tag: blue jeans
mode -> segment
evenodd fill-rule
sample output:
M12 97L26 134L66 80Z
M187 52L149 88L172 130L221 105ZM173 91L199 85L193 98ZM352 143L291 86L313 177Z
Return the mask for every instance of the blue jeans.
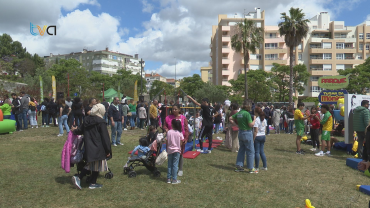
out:
M267 168L266 155L265 157L264 148L264 144L266 140L266 136L256 136L254 143L255 153L255 168L259 168L259 164L260 156L261 156L264 168Z
M244 166L245 154L247 158L247 168L249 169L253 169L254 156L255 154L253 140L253 134L251 130L239 130L238 139L239 137L239 149L236 162L236 165L242 167Z
M36 111L33 111L29 110L29 117L31 128L33 126L37 126L36 115Z
M119 144L120 142L122 131L122 122L120 121L114 121L115 125L111 125L111 132L112 132L111 134L112 144ZM117 140L116 138L117 136Z
M46 113L42 112L42 125L49 125L48 114L49 113Z
M128 117L126 116L124 116L124 124L123 125L126 130L127 127L127 121Z
M267 136L270 132L269 125L267 125L266 128L266 134ZM267 124L268 122L267 118L266 120L265 118L266 122Z
M28 124L27 115L28 109L22 109L22 112L19 117L20 121L21 128L22 130L22 119L23 121L23 129L27 129L28 128Z
M68 115L61 115L63 116L59 117L58 123L59 129L59 134L63 134L64 133L63 128L63 124L66 129L67 133L68 134L70 130L67 121L68 123Z
M219 130L220 127L220 123L217 124L216 122L215 127L215 133L217 134Z
M288 122L289 133L291 133L292 135L293 131L294 120Z
M133 129L135 126L136 116L136 112L132 112L132 116L130 118L130 125Z
M10 119L11 117L11 115L5 115L4 114L3 119Z
M177 180L178 162L179 164L180 153L178 152L176 152L172 154L168 154L168 166L167 179Z
M108 113L106 112L103 117L103 118L108 125Z

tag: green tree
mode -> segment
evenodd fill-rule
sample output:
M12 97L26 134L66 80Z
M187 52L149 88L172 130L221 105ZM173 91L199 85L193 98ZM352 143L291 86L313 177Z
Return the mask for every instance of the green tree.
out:
M227 94L224 90L219 88L211 83L208 82L204 84L202 88L198 89L194 92L194 97L196 100L200 100L206 97L207 98L208 98L211 103L218 102L222 102L227 98Z
M250 100L256 102L263 101L267 101L271 99L271 91L270 93L271 82L268 78L269 74L263 70L251 70L247 73L249 93ZM238 95L240 96L244 94L245 89L244 85L245 81L245 76L241 73L236 80L230 80L231 88L234 93L234 95ZM232 98L237 100L240 98L236 96Z
M290 67L286 65L281 65L274 63L270 75L272 83L272 87L275 91L275 98L280 102L286 102L289 97L289 92L290 88L288 80L291 78L287 75L290 70ZM308 80L310 76L309 72L307 70L306 65L305 65L300 64L293 67L293 77L292 75L293 83L293 89L297 90L299 94L300 93L303 93L305 89L303 85L307 85Z
M231 41L231 45L233 49L237 52L243 53L244 65L244 72L245 100L245 104L252 104L249 100L248 94L247 73L247 65L249 62L250 57L249 53L255 53L257 48L263 43L263 38L264 32L262 27L258 27L252 20L244 19L244 21L237 23L236 31L234 35L232 36Z
M349 84L347 88L346 89L349 93L356 94L366 94L366 92L370 87L370 58L367 58L363 64L358 65L353 68L348 68L344 70L338 70L338 73L345 76L349 74L351 74L349 77Z
M150 98L151 100L156 95L163 89L166 91L166 95L171 95L175 93L175 90L173 86L167 83L157 80L155 80L152 84L152 85L149 92Z
M283 21L279 23L279 31L281 36L285 36L285 44L289 47L290 53L289 52L290 58L290 72L289 87L290 85L289 92L289 104L293 106L293 49L297 47L307 35L309 30L307 23L311 22L307 19L304 19L305 15L302 11L302 9L292 7L289 11L290 17L285 12L281 13L281 18Z
M205 83L202 81L201 77L197 74L193 74L193 76L191 77L187 77L183 78L183 79L180 84L180 88L187 94L191 96L193 96L196 90L197 90L203 87Z
M19 61L19 66L17 68L18 73L20 74L22 78L23 78L25 74L30 74L28 75L34 76L36 71L36 66L34 62L30 59L28 58L24 58Z

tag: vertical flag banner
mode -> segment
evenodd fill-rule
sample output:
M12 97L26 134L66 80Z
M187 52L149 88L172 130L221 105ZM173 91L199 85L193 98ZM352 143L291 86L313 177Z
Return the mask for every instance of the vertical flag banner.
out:
M118 94L117 94L119 99L121 99L120 90L120 80L118 83Z
M138 81L136 79L135 83L134 92L134 102L136 103L138 100L137 84Z
M42 78L43 77L39 76L40 84L40 104L43 99L43 83Z
M52 96L55 100L56 98L56 83L55 76L52 76L52 88L53 94Z

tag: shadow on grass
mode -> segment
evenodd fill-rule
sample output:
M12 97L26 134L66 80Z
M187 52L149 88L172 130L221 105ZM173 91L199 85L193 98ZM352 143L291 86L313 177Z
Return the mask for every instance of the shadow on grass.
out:
M229 170L234 171L235 169L235 164L231 163L230 163L226 165L211 164L209 165L216 168L231 171Z
M57 183L62 184L71 184L72 176L62 176L60 177L56 177L55 180Z

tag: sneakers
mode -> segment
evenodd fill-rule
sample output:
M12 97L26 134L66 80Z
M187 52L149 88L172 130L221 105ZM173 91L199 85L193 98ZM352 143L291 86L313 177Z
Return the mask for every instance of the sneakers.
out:
M141 128L141 130L146 130L143 128Z
M40 126L43 128L44 126L45 125Z
M183 176L183 171L180 170L178 173L178 176Z
M117 145L125 145L122 143L117 143Z
M326 155L322 152L324 151L319 151L321 152L315 154L315 156L323 156Z
M72 178L72 182L75 186L77 188L81 190L82 189L80 185L80 178L77 176L73 176Z
M90 184L89 189L103 188L101 187L104 185L98 184Z
M330 152L326 152L325 155L327 156L331 156Z
M304 151L302 150L298 150L300 151L296 151L296 154L304 154Z
M263 170L267 171L268 170L266 166L266 168L262 167L261 170Z
M235 171L236 172L243 172L244 170L244 168L240 166L236 166Z
M167 179L167 184L171 184L171 179Z
M209 155L211 152L211 150L207 150L208 152Z
M117 146L117 144L113 144L113 146Z
M38 127L39 126L36 126L36 130Z
M59 134L56 136L60 137L64 135L63 134Z
M309 150L315 152L316 150L316 148L312 148Z
M49 125L46 125L46 127L49 127Z
M204 153L204 150L200 149L197 149L198 152L203 153Z
M258 173L258 169L252 168L254 169L250 169L249 172L250 173Z
M181 180L174 180L173 179L172 184L180 184L181 182Z
M127 128L124 128L124 131L127 131Z

